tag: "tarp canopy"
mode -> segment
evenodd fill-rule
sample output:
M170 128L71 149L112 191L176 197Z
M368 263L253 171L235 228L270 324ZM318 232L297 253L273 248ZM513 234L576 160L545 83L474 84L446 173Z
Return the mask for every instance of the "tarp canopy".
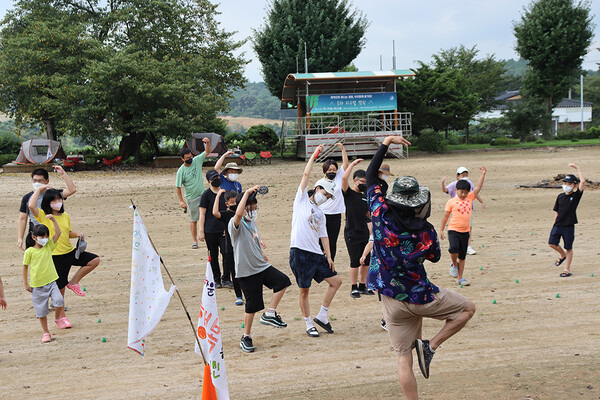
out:
M219 157L227 151L227 147L222 136L218 134L214 133L193 133L191 138L186 141L185 146L191 150L194 156L198 155L204 151L204 145L202 139L206 137L210 139L211 152L206 156L214 156Z
M17 164L49 164L56 158L65 159L66 157L60 142L48 139L32 139L22 143L20 151L14 163Z

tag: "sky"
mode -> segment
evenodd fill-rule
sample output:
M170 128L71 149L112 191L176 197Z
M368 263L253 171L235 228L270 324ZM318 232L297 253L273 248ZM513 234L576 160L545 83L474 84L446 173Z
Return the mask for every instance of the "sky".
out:
M515 49L515 38L513 32L513 22L519 20L530 0L366 0L349 0L352 7L363 12L370 24L366 32L366 46L353 62L360 71L380 70L380 55L384 70L392 69L393 42L395 41L396 67L402 69L418 67L417 61L430 62L431 56L441 50L462 45L469 47L476 46L481 56L494 55L496 59L519 59ZM253 30L263 26L269 0L224 0L212 2L220 4L217 9L221 14L217 18L225 31L236 32L233 39L240 40L251 37ZM600 1L594 0L591 4L595 35L583 65L584 69L597 70L600 57ZM250 82L263 81L260 64L249 40L241 49L246 59L251 61L246 67L245 75ZM12 0L0 0L0 16L4 16L6 10L13 7Z

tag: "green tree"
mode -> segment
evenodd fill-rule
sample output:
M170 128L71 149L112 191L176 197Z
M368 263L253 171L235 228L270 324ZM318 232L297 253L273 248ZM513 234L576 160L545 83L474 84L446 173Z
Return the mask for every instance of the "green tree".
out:
M520 21L514 23L514 32L517 40L516 49L520 56L528 62L528 69L523 84L522 92L526 97L541 98L545 107L545 120L543 124L544 133L547 138L550 133L551 127L551 115L553 107L565 94L573 79L580 72L582 61L591 42L594 26L591 21L590 10L590 3L586 1L581 1L576 4L574 0L539 0L530 4L523 12Z
M310 71L319 72L337 71L351 63L358 55L365 44L364 34L369 23L360 11L352 11L348 0L273 0L268 8L264 26L254 31L253 40L253 47L262 65L263 78L270 92L281 100L283 83L287 75L297 71L297 61L303 69L305 43L307 48L308 67Z
M513 138L523 141L532 135L533 131L539 129L540 126L545 115L545 108L543 102L539 99L523 98L524 99L515 103L517 104L510 104L509 109L503 118L507 120L508 126Z
M257 152L265 150L273 150L278 142L278 136L272 128L261 124L259 125L255 125L249 128L245 134L243 140L243 144L242 146L244 151L252 151Z

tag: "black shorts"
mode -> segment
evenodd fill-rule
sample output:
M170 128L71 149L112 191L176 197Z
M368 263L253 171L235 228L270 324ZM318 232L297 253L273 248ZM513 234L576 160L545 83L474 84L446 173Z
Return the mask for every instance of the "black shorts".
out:
M574 237L575 239L574 232L574 225L569 226L553 226L550 235L548 243L554 245L559 245L561 237L562 237L564 244L564 250L571 250L573 247Z
M59 277L57 281L56 281L59 288L60 289L64 288L68 283L68 278L71 266L73 265L80 266L85 266L94 259L98 257L97 255L92 253L86 252L81 253L79 259L75 259L75 254L76 250L74 248L71 252L61 255L52 255L53 260L57 273Z
M449 230L448 233L448 238L450 246L448 251L452 254L458 253L458 259L463 260L466 258L469 236L469 232L460 232Z
M245 309L245 313L255 313L263 309L264 309L263 290L263 285L273 290L274 294L290 286L291 282L288 276L270 265L267 269L257 274L246 277L238 278L239 284L246 300Z
M345 240L350 260L350 268L358 268L360 265L360 258L361 258L365 248L369 242L368 237L363 240L350 239L346 234L345 236ZM370 252L365 259L365 265L370 265Z
M319 254L292 247L290 250L290 256L289 260L292 271L300 288L310 288L313 279L318 283L322 282L325 279L337 275L337 272L332 271L324 254Z

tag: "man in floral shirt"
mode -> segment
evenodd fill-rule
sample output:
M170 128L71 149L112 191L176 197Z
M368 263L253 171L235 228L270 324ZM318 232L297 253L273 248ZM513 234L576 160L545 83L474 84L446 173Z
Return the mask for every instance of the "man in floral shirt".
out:
M384 141L373 158L367 172L367 192L373 227L373 249L368 277L368 287L375 289L382 295L382 309L392 344L398 357L399 380L404 393L408 399L418 399L417 383L412 368L412 348L416 347L420 368L425 378L429 378L429 365L436 349L444 342L463 328L475 313L475 304L460 294L435 285L429 281L423 264L424 260L439 262L441 252L437 234L433 226L427 221L431 208L431 199L429 189L419 185L415 178L407 176L397 178L389 187L386 194L382 190L382 182L378 177L378 171L390 144L411 145L401 136L389 136ZM429 340L421 340L422 317L445 320L445 324L437 334Z

